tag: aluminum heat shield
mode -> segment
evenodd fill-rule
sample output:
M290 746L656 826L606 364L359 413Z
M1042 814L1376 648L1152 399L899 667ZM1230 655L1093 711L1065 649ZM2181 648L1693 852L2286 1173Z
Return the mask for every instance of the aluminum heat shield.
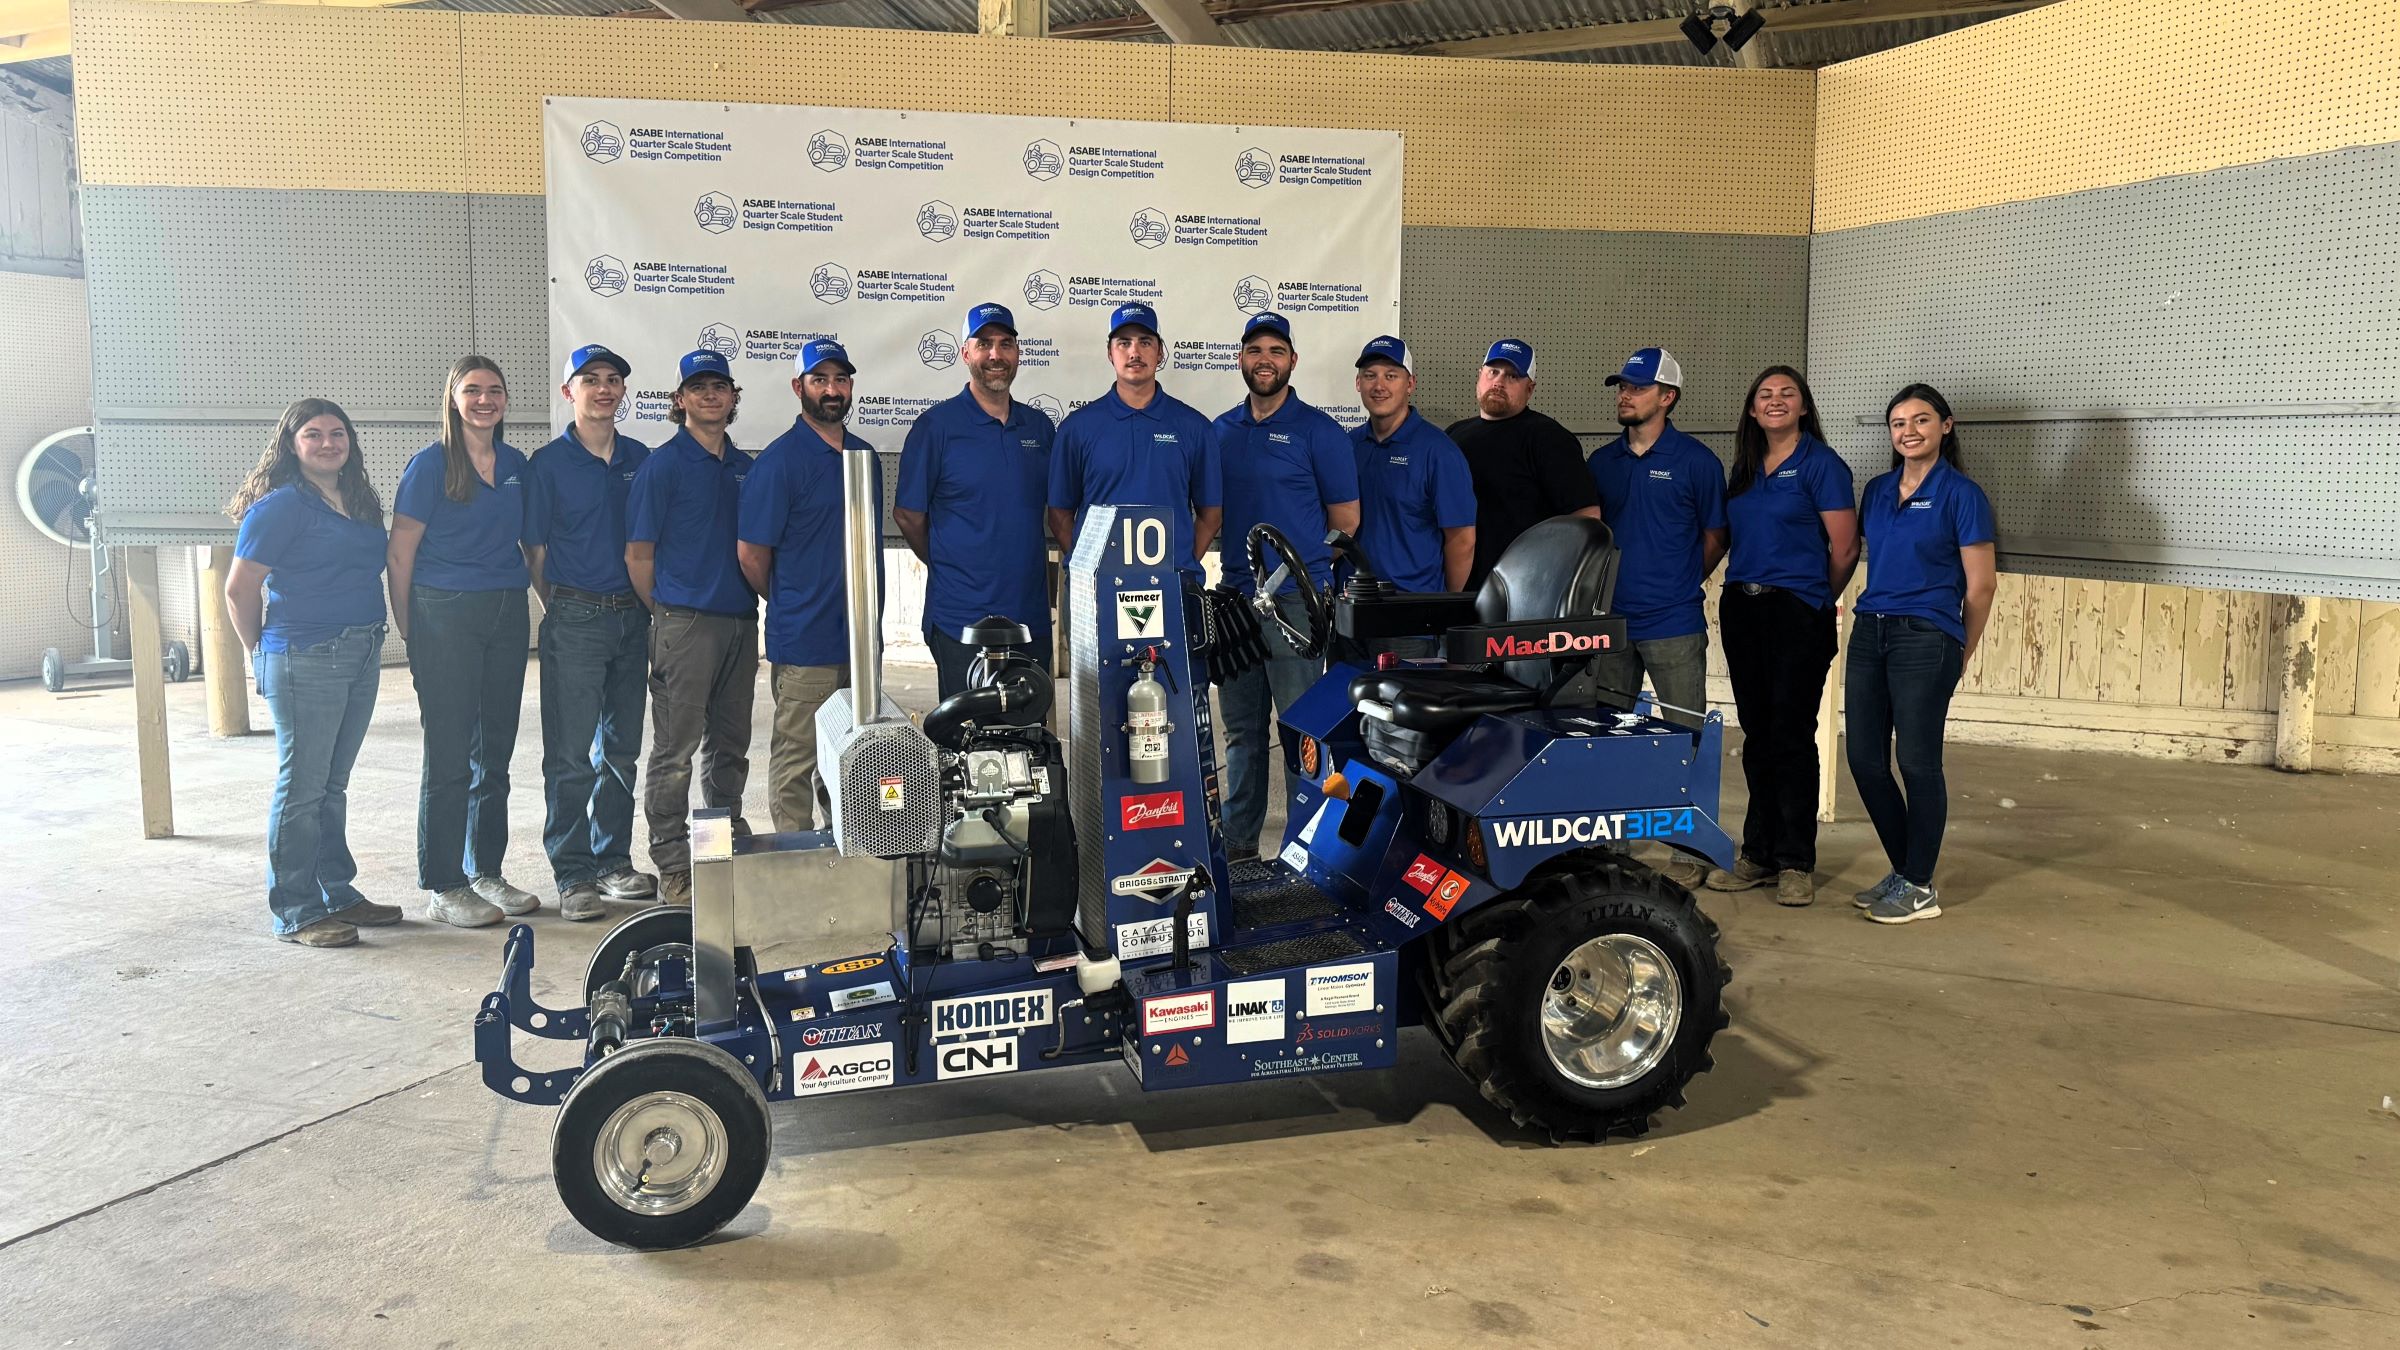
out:
M815 715L820 769L832 807L832 832L843 855L892 858L935 850L943 821L938 754L931 740L886 696L876 720L860 726L853 714L853 689L835 690Z

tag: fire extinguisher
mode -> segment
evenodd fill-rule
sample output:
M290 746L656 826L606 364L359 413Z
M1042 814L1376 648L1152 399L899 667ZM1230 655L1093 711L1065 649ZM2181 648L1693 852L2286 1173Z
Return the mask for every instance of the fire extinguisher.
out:
M1138 665L1138 673L1126 694L1129 773L1132 782L1143 784L1163 783L1169 776L1168 732L1172 729L1167 719L1166 691L1154 676L1154 650L1146 650Z

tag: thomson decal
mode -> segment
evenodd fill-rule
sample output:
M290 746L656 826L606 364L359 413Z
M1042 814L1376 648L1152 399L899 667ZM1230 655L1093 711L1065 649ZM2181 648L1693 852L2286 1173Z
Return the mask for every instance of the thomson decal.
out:
M1601 653L1611 650L1611 640L1608 634L1581 635L1565 630L1555 630L1545 636L1529 639L1514 636L1486 637L1484 655L1487 660L1565 655L1579 653Z
M1331 1016L1372 1010L1375 1004L1374 987L1374 966L1368 962L1311 968L1304 972L1305 1015L1310 1017Z
M1635 812L1523 818L1489 822L1494 846L1504 848L1551 846L1566 844L1663 838L1695 832L1694 811L1690 808L1666 808Z
M1012 1032L1051 1024L1053 1007L1051 991L1045 989L934 1001L931 1013L932 1037L937 1040L987 1033Z

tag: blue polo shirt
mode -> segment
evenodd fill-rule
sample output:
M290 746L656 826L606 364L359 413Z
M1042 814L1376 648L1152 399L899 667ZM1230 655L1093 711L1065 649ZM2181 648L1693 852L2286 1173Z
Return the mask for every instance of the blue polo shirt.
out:
M548 584L605 595L629 594L632 588L624 559L627 530L627 505L633 479L650 452L645 445L621 434L616 435L611 457L604 463L583 445L573 425L529 457L524 542L546 549L543 573Z
M1701 588L1704 559L1703 531L1727 528L1723 465L1707 446L1669 424L1646 455L1633 456L1623 435L1596 451L1588 462L1599 492L1603 517L1621 554L1613 608L1628 619L1629 637L1635 641L1658 640L1706 632Z
M1291 541L1319 588L1331 586L1331 559L1324 543L1326 506L1359 499L1356 456L1343 429L1331 417L1288 391L1283 404L1265 421L1253 419L1247 398L1216 419L1214 426L1223 477L1224 541L1222 572L1225 581L1246 592L1253 586L1248 549L1248 533L1259 523L1272 524ZM1281 593L1296 591L1296 581L1287 581Z
M774 551L764 632L767 660L781 665L838 666L848 662L844 541L844 486L841 455L801 418L761 452L740 491L738 540ZM844 431L844 448L874 454L867 442Z
M1443 530L1475 526L1478 511L1470 469L1461 451L1444 431L1422 418L1412 407L1388 440L1374 439L1371 420L1350 431L1358 482L1361 519L1357 539L1372 564L1401 591L1447 592Z
M1898 499L1901 470L1895 469L1870 481L1860 501L1861 525L1867 549L1867 583L1855 606L1858 613L1926 618L1963 645L1966 637L1962 611L1967 579L1960 551L1967 546L1996 541L1996 520L1986 493L1962 472L1939 460L1906 503Z
M414 455L404 469L394 501L393 513L423 522L425 529L413 563L412 584L457 591L525 589L531 581L520 546L525 526L525 456L505 443L496 443L493 478L489 486L475 478L467 502L452 501L445 493L445 453L438 442Z
M1821 513L1855 510L1854 481L1847 463L1820 441L1803 433L1795 449L1774 472L1760 475L1745 492L1728 498L1725 509L1730 531L1726 581L1771 586L1788 591L1820 610L1832 605L1829 544Z
M955 640L963 629L990 615L1002 615L1028 627L1038 647L1046 643L1050 628L1045 572L1044 509L1056 430L1047 415L1030 405L1011 401L1006 421L994 418L965 391L922 412L910 427L900 459L895 505L927 516L928 548L924 627Z
M382 622L388 613L382 580L388 538L380 520L353 520L333 508L313 486L291 481L252 504L240 521L234 556L266 565L264 624L258 648L264 651L297 651L335 638L346 628Z
M1170 528L1170 555L1181 569L1197 578L1204 570L1195 555L1191 511L1221 506L1221 475L1214 431L1207 418L1158 387L1148 405L1136 410L1123 402L1113 384L1102 397L1069 414L1059 427L1049 464L1048 507L1075 511L1078 534L1091 505L1148 505L1164 509Z
M629 498L628 540L654 544L653 603L737 616L755 616L757 599L740 573L735 541L740 490L755 461L727 439L723 459L712 455L680 427L676 434L650 454L635 474Z

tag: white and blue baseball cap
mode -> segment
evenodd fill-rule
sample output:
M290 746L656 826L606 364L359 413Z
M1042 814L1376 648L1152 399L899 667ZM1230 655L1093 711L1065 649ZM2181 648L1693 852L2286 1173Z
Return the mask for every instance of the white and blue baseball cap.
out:
M856 368L843 345L837 340L829 338L806 341L795 360L795 374L800 375L809 374L828 361L839 364L845 374L856 374Z
M1151 306L1137 301L1124 304L1114 308L1110 317L1108 333L1112 339L1121 329L1131 326L1145 329L1155 337L1163 335L1157 315Z
M1358 369L1379 361L1396 365L1413 375L1413 360L1404 342L1396 336L1383 335L1370 340L1361 350L1355 364Z
M1504 338L1492 344L1488 350L1483 365L1505 364L1513 367L1518 373L1527 378L1535 377L1536 356L1532 346L1520 339Z
M1289 321L1281 314L1271 311L1261 311L1249 319L1242 330L1241 340L1246 343L1253 336L1261 332L1271 332L1282 336L1289 344L1293 337Z
M679 363L679 389L695 378L704 375L716 375L731 382L732 376L729 363L724 355L714 350L704 348L689 352L682 357Z
M1605 384L1611 386L1626 384L1637 386L1665 385L1679 389L1683 387L1684 377L1680 364L1673 355L1660 347L1652 346L1638 350L1628 357L1621 371L1606 378Z
M575 349L566 361L561 380L562 384L569 383L588 366L597 363L604 363L614 366L622 377L629 377L631 373L629 361L601 344L588 344Z
M972 306L968 311L960 329L961 342L975 338L986 327L999 326L1011 336L1018 336L1019 330L1010 308L998 303L983 303Z

